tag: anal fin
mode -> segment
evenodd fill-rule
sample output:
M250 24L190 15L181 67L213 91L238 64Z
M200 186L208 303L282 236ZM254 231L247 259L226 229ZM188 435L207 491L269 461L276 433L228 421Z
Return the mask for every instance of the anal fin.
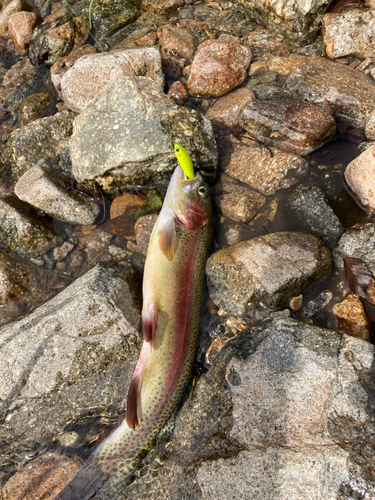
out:
M139 426L141 419L141 397L142 379L142 375L138 371L133 377L130 386L127 399L126 416L126 420L128 427L134 430Z
M142 312L142 330L144 341L152 343L156 327L158 316L158 312L157 307L155 303L151 303L143 309Z

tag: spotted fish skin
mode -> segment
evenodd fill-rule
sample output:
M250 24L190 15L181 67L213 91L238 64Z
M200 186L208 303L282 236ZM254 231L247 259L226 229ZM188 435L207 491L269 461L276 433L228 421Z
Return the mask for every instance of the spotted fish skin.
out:
M151 234L144 271L142 320L144 341L129 391L126 420L102 443L72 480L57 496L54 500L88 500L92 498L114 499L127 483L131 474L145 451L152 447L156 437L175 410L191 377L198 343L201 300L205 266L211 245L213 230L213 223L209 191L199 173L192 179L187 179L179 165L173 174L162 209Z

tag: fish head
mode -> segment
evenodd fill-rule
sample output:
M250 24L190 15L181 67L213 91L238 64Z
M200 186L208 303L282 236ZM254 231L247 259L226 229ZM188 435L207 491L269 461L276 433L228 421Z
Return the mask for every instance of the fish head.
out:
M193 178L188 179L180 166L177 166L171 180L165 200L165 202L174 214L176 225L178 227L192 231L197 231L210 220L212 213L210 191L202 176L199 172Z

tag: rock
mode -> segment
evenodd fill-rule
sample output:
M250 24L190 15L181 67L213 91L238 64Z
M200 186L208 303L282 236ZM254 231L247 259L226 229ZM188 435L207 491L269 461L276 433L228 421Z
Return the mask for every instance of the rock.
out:
M123 412L127 391L142 340L138 330L140 324L141 290L140 275L128 265L124 264L118 267L111 265L97 265L52 299L24 318L0 329L1 346L0 351L0 392L1 396L0 411L1 415L0 438L2 443L0 464L9 463L15 456L28 449L35 450L40 444L47 445L63 431L69 422L91 415L99 414L103 416Z
M177 8L183 6L186 0L142 0L142 8L148 11L153 12L157 14L162 14L166 11L170 9Z
M43 63L50 67L61 58L69 54L74 48L83 45L87 37L88 33L80 18L73 18L69 13L61 11L56 11L44 19L43 23L38 26L33 32L29 46L29 53L30 61L37 66Z
M152 230L156 221L158 214L151 214L145 215L140 217L136 222L135 227L135 232L137 245L139 252L145 255L147 254L148 245Z
M246 223L253 219L260 209L266 202L266 198L257 192L250 189L246 186L242 185L226 174L222 174L221 179L221 188L225 194L220 195L216 201L220 209L224 215L238 222L240 221Z
M34 28L42 22L42 20L36 13L30 12L20 11L22 12L15 13L11 15L8 21L8 26L9 32L14 44L16 50L22 55L26 55L28 51L28 47Z
M289 152L304 156L319 148L333 138L336 132L336 124L332 115L315 106L296 98L283 97L270 100L255 99L243 108L239 122L252 136L261 141Z
M15 192L18 198L41 210L50 216L55 218L72 224L85 225L92 225L100 214L101 210L99 206L78 195L71 191L65 190L65 178L49 169L48 165L42 160L22 175L15 187Z
M254 92L247 88L243 87L232 92L216 101L209 109L206 116L211 120L216 136L223 135L230 133L238 127L241 114L244 108L255 100Z
M286 57L290 54L293 47L283 42L281 38L272 34L271 32L265 29L258 25L249 35L247 39L246 44L251 47L252 51L257 55L263 58L264 53L272 54L276 56Z
M331 4L330 0L317 0L307 3L303 0L291 1L293 0L238 0L238 2L246 6L251 10L252 18L256 20L260 25L265 27L272 32L295 45L300 46L306 45L314 40L319 29L319 25L315 22L318 15L323 14Z
M324 290L315 298L309 301L303 308L302 313L302 317L306 319L313 317L317 313L327 306L333 298L333 293L329 290Z
M290 75L285 84L284 90L294 96L298 95L305 101L315 104L324 105L325 102L329 104L333 113L340 121L353 127L364 128L366 118L375 108L375 84L366 75L340 63L333 62L321 57L312 57L300 66Z
M23 0L13 0L3 7L0 12L0 35L2 36L8 34L8 26L9 18L14 14L21 11L26 11L31 9Z
M55 98L53 94L47 90L43 90L35 93L26 98L20 107L20 112L21 118L24 123L27 123L43 117L47 114L52 114L56 107L56 102Z
M70 70L63 75L61 82L61 90L66 105L71 109L79 113L85 109L99 94L103 92L116 80L125 76L142 76L152 79L159 88L163 89L164 79L161 69L161 59L160 52L154 48L141 49L118 51L114 53L103 53L86 56L79 59Z
M226 136L219 139L218 144L220 160L223 171L232 177L248 185L254 189L265 195L273 195L281 189L288 189L297 183L301 177L308 172L308 162L301 157L273 148L264 147L253 141L241 142L232 136Z
M171 86L168 92L168 96L169 96L179 105L183 105L186 101L188 98L188 94L185 88L181 82L179 81L175 81Z
M363 205L370 213L375 213L375 146L372 146L367 149L356 158L346 167L344 175L346 181L349 187L361 205Z
M1 250L0 255L0 305L2 306L18 299L29 290L30 274L28 267L21 262L17 261L8 254Z
M295 69L308 60L305 56L301 56L294 54L290 57L280 57L276 56L271 58L267 61L267 65L268 71L276 73L283 75L288 75L292 74Z
M73 113L67 111L63 111L52 116L38 119L23 127L12 132L8 141L3 147L2 156L2 162L6 165L11 165L13 176L18 179L30 168L36 164L39 160L44 159L53 163L57 163L59 158L57 148L60 140L71 135L72 131Z
M251 61L251 51L246 47L236 43L213 40L207 40L200 45L197 50L192 64L188 84L189 94L201 96L218 97L224 95L244 81Z
M39 220L28 214L26 204L17 203L18 199L6 198L0 199L0 239L7 243L9 249L22 253L29 252L42 253L49 249L51 243L55 236L55 233Z
M332 312L338 317L338 323L337 330L346 334L371 342L371 328L364 309L359 297L351 293L345 297L342 301L333 307Z
M336 256L345 257L354 257L363 260L371 272L374 277L375 275L375 224L368 224L355 231L345 231L336 245L335 252ZM335 260L335 265L339 268L343 269L343 262L341 258Z
M61 246L55 247L52 251L52 258L57 261L61 261L65 259L73 249L74 245L70 242L69 241L65 241Z
M290 205L294 213L299 220L314 233L321 238L329 247L333 247L335 243L340 236L343 230L339 219L330 206L323 191L318 186L306 187L301 186L294 191L290 200Z
M170 174L177 164L172 144L164 130L173 138L173 142L183 145L190 155L194 164L198 165L204 174L215 176L217 161L217 151L211 124L208 119L197 112L183 107L178 107L160 91L160 85L147 78L138 77L137 82L132 78L122 78L117 80L103 92L75 119L73 135L70 140L70 148L72 164L72 174L78 182L96 181L105 189L116 186L144 184L169 180Z
M147 197L140 195L136 195L128 193L123 193L123 194L115 198L112 203L110 209L110 218L113 219L126 213L134 213L138 209L144 207L147 203Z
M225 345L208 371L203 374L195 384L191 394L177 416L174 433L170 442L156 446L139 465L142 473L135 475L133 482L119 495L119 500L143 498L146 494L149 500L156 500L167 495L171 499L209 500L268 499L278 500L325 499L335 500L373 496L372 468L374 464L372 431L375 418L371 403L374 393L371 381L374 376L374 349L371 344L333 331L297 322L288 318L279 318L257 327L250 328Z
M148 26L135 31L118 43L115 43L112 50L137 49L153 47L157 45L157 34L154 28L150 26Z
M83 459L79 457L71 457L58 455L49 452L31 462L27 467L16 472L5 485L4 492L4 499L21 500L27 498L30 500L34 500L51 497L52 498L62 490L84 463Z
M323 276L331 269L331 253L320 239L307 233L289 232L278 232L255 238L220 250L212 255L207 262L206 269L210 298L229 314L244 315L261 302L267 307L274 310L280 308L314 281Z
M375 108L368 116L366 120L365 130L365 134L367 138L371 141L375 141Z
M78 59L84 55L91 55L96 53L95 48L89 45L83 45L74 52L65 57L61 58L52 65L51 70L51 79L56 91L60 98L62 98L61 87L61 81L63 76L75 63Z
M357 9L346 11L347 12L326 14L323 18L323 35L326 48L327 56L332 59L349 56L356 56L360 58L375 57L375 41L373 38L373 34L375 27L375 13L373 10Z
M168 76L177 80L181 75L183 68L191 63L198 45L198 41L189 29L185 28L180 28L176 26L167 26L160 28L159 42L161 47L161 52L162 66Z

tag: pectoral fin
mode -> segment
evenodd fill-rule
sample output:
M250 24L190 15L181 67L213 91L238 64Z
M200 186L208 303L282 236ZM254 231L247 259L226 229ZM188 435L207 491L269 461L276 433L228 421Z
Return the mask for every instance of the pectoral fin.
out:
M157 307L155 303L151 303L142 310L142 330L144 341L152 343L156 327L158 315Z
M139 426L141 418L141 396L142 380L142 376L139 372L134 375L132 380L130 386L127 399L126 416L126 420L128 427L134 430Z
M164 223L159 233L159 246L161 250L169 261L172 261L176 250L177 242L175 222L174 217L169 217Z

